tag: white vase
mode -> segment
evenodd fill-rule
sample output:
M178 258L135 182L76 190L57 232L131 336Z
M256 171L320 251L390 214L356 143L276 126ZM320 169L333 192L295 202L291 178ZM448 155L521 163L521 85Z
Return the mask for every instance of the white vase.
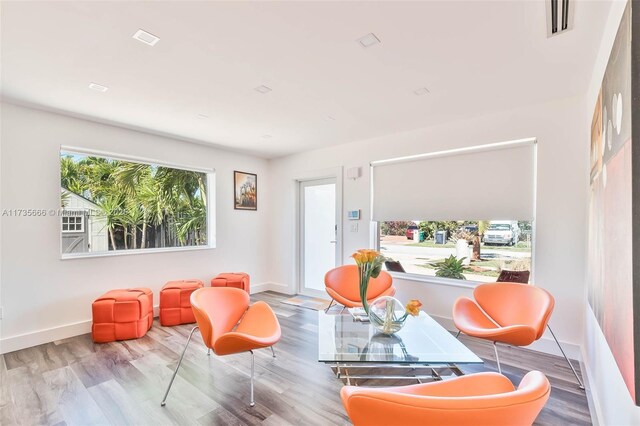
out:
M456 243L456 258L459 259L465 258L463 264L466 266L470 264L470 259L471 255L469 247L469 244L467 240L459 239Z

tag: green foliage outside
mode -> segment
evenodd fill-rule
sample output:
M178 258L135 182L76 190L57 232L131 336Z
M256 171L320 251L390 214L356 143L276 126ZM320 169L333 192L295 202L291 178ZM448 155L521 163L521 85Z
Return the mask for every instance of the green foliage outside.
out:
M449 257L440 262L430 264L436 271L435 275L438 277L466 280L466 278L463 274L467 269L463 263L466 258L467 257L463 257L458 260L454 255L450 255Z
M435 231L447 231L447 237L451 236L460 226L460 223L456 221L421 221L418 226L420 229L426 233L426 240L435 239Z
M388 221L380 223L380 231L382 235L401 236L405 236L407 230L411 225L415 225L414 222L408 221Z
M470 221L422 221L418 223L418 228L425 233L427 240L435 239L435 231L447 231L447 236L450 237L462 226L467 225L478 225L484 222ZM411 221L389 221L380 223L381 235L387 235L404 236L409 226L415 225L415 222Z
M61 187L95 203L106 220L110 244L110 250L203 245L207 243L206 218L206 174L197 172L96 157L88 157L61 153ZM63 191L61 201L63 207L68 201L69 195Z
M418 223L418 228L425 233L426 241L434 240L436 231L447 231L447 238L450 239L459 231L462 226L471 225L477 226L477 233L480 237L486 232L490 225L490 221L481 220L479 221L422 221ZM404 236L409 226L415 226L416 223L412 221L388 221L386 222L380 222L381 235L398 236ZM521 230L520 239L522 242L526 237L526 235L531 233L531 222L527 221L519 221L518 223Z

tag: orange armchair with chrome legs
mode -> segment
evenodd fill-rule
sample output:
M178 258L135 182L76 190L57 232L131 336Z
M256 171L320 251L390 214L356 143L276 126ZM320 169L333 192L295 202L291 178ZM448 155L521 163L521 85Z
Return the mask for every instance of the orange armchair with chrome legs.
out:
M355 265L344 265L331 270L325 274L325 282L326 290L332 300L326 311L331 307L334 301L339 303L348 308L357 307L362 307L359 291L359 278L358 267ZM371 278L367 290L367 299L370 303L375 299L382 296L393 296L396 291L392 284L392 277L385 271L381 271L377 278Z
M251 353L250 406L254 407L254 350L270 347L274 356L273 345L278 342L281 336L281 329L276 316L267 303L260 301L249 306L249 296L246 291L231 287L213 287L209 288L201 288L193 292L191 296L191 305L198 325L192 329L163 399L161 405L164 406L169 392L194 332L199 328L209 354L211 350L218 356L247 352Z
M493 342L498 371L502 372L496 342L517 346L527 346L541 338L547 326L573 372L581 389L585 389L582 382L549 326L548 322L554 307L554 297L544 289L530 285L525 285L518 283L501 282L477 285L473 292L474 300L464 297L459 298L455 303L453 309L453 319L456 326L460 331L470 336L489 340Z
M537 371L533 371L525 375L517 389L504 375L496 373L479 373L444 381L390 388L373 388L350 386L342 387L341 398L348 415L355 426L375 426L421 424L448 425L463 425L520 426L532 424L548 400L550 393L550 384L545 375Z

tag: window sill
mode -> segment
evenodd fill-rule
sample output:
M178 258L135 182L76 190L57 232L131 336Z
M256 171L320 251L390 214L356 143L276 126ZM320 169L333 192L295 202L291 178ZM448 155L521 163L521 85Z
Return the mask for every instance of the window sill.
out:
M209 245L205 246L181 247L160 248L140 249L120 250L96 253L61 254L60 259L63 260L69 260L89 258L110 257L119 256L138 255L158 253L168 253L179 252L196 251L214 249L216 246Z
M415 274L387 271L394 279L401 280L418 282L441 285L464 288L473 289L482 282L475 281L460 280Z

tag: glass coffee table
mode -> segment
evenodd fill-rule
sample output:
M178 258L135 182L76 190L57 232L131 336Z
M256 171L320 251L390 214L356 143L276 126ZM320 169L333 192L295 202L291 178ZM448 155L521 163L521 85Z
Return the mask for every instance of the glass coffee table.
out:
M318 322L319 348L318 361L328 364L335 368L337 377L346 380L347 384L357 384L357 380L412 380L420 382L438 380L463 374L457 365L464 364L483 364L482 360L432 318L423 311L416 317L408 317L404 326L399 332L390 336L378 333L370 323L355 320L351 314L328 314L323 311L318 311Z

